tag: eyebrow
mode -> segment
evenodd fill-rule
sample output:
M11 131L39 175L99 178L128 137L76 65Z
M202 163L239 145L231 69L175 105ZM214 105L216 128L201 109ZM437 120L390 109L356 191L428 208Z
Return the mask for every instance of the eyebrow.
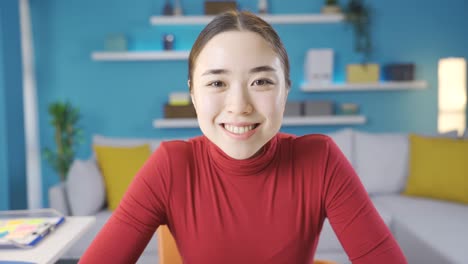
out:
M270 66L260 66L254 68L249 71L250 73L267 72L274 72L277 70ZM207 75L213 74L216 75L229 73L229 71L225 69L210 69L212 70L208 70L203 73L202 76Z
M222 69L210 69L212 70L208 70L203 73L202 76L206 75L215 74L213 75L220 74L224 74L229 72L228 70Z
M273 72L277 70L270 66L258 66L260 67L256 67L250 70L250 73L267 72Z

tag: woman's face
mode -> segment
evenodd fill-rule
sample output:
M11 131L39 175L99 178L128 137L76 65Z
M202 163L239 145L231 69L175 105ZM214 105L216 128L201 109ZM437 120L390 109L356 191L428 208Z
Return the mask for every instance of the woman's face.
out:
M208 138L228 155L235 159L246 159L255 155L279 130L281 125L288 92L285 83L284 71L279 57L264 39L258 34L247 31L229 31L218 34L209 41L202 50L197 58L192 76L192 100L196 109L200 128Z

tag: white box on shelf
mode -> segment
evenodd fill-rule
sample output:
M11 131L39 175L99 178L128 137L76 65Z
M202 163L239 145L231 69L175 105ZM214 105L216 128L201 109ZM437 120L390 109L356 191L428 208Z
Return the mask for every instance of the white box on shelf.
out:
M332 49L308 49L305 64L305 78L308 83L313 84L327 84L332 83L333 79L334 53Z

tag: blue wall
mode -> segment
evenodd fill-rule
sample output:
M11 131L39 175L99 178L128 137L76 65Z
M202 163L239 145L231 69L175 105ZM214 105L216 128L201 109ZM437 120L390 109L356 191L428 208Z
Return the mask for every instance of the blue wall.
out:
M8 209L9 199L8 181L7 174L7 159L6 137L5 133L6 129L6 122L5 99L5 94L4 96L5 87L3 73L4 69L3 64L3 48L2 15L0 11L0 210L4 210Z
M0 55L0 104L0 117L2 120L0 122L0 163L2 166L0 170L0 181L3 187L8 186L5 192L8 196L1 204L4 209L7 203L9 209L24 209L27 207L26 184L25 161L25 148L23 112L22 71L19 16L19 9L18 0L2 0L0 3L0 17L1 21L0 26L1 36L0 40L1 44Z
M165 26L153 27L149 25L149 15L161 13L164 0L143 0L130 2L126 0L88 0L72 1L50 0L31 0L36 50L41 141L43 147L53 145L51 128L48 124L47 106L50 102L60 99L67 99L80 108L83 116L82 125L85 131L85 144L80 148L79 157L86 158L90 155L90 139L92 134L98 133L110 136L137 137L184 137L200 134L199 129L152 129L152 120L163 116L162 107L171 91L186 91L187 65L186 61L132 62L95 62L90 59L91 52L103 49L106 35L112 33L125 33L130 40L130 50L161 50L161 35L167 31L176 34L175 49L189 50L202 26ZM304 54L310 48L333 48L336 52L336 81L343 81L345 77L345 64L361 62L361 57L353 51L353 37L351 28L344 24L302 25L280 25L275 27L285 43L290 57L293 86L290 95L290 100L328 99L337 102L352 102L360 104L362 114L368 117L368 123L355 128L368 131L435 132L437 127L437 62L440 57L453 56L468 57L468 35L466 31L468 3L464 0L440 1L436 0L392 1L368 1L372 4L374 15L372 31L375 49L373 61L382 64L393 62L413 62L417 64L416 79L427 80L430 88L420 91L412 91L314 94L300 92L299 85L303 80ZM271 13L318 13L323 1L297 0L292 1L270 0ZM286 128L282 131L300 134L331 131L342 127L304 127L300 128ZM44 198L49 186L57 182L58 178L47 164L43 163ZM201 14L203 10L203 0L183 1L186 14ZM239 0L241 8L256 10L256 1Z

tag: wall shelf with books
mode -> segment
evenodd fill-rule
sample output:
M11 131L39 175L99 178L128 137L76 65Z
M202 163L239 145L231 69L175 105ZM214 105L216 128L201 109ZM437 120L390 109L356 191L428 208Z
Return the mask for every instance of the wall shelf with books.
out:
M324 84L320 85L312 84L305 83L301 85L300 89L304 92L335 92L358 91L382 91L405 90L418 90L427 88L428 85L426 81L388 81L390 82L368 83L340 83Z
M272 24L300 24L323 23L339 23L344 21L344 15L340 14L281 14L276 15L260 15L264 20ZM204 25L209 23L215 16L201 15L199 16L151 16L150 21L151 25Z
M335 115L333 116L308 116L288 117L284 117L283 122L283 126L316 126L339 125L358 125L365 124L367 120L365 116L357 115ZM199 127L198 123L196 118L174 118L172 119L155 119L153 122L153 127L158 128L195 128Z
M170 60L187 60L189 56L190 51L129 51L117 52L102 51L98 52L93 52L91 56L92 60L97 61L147 61Z

